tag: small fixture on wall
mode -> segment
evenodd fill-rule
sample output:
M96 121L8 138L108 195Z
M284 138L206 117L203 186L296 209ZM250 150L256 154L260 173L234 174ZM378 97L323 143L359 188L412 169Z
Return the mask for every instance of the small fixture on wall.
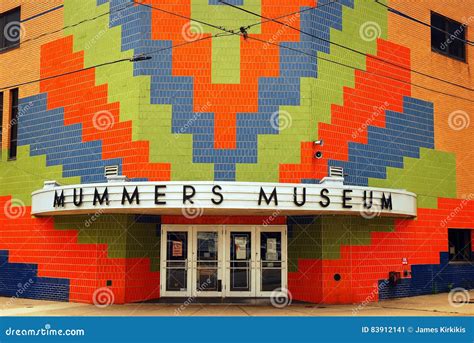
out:
M117 165L113 165L111 166L105 166L104 171L105 177L112 176L118 176L119 174L119 166Z
M318 140L314 141L315 146L316 145L323 146L324 145L324 141L321 139L322 140Z
M112 166L106 166L104 169L105 178L106 178L108 183L112 183L129 182L128 178L124 175L119 175L119 167L118 165L114 165Z
M317 151L314 156L315 158L320 159L323 157L323 153L321 151Z
M323 157L323 153L321 151L317 151L314 155L315 158L317 159L321 159ZM318 140L314 141L314 145L322 146L324 145L324 141L321 139L322 140Z
M329 176L332 177L344 177L344 171L342 167L329 166Z

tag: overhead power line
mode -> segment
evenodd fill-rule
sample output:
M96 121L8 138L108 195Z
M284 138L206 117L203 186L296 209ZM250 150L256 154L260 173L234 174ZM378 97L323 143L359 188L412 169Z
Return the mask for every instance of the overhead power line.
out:
M135 4L142 6L165 13L171 15L184 19L192 21L209 27L223 31L230 33L233 33L233 31L227 29L221 26L216 25L200 20L192 18L173 12L147 4L139 2L132 0L132 3Z
M88 18L73 24L65 26L59 29L52 31L47 32L31 38L20 41L20 46L25 44L45 37L65 30L71 28L76 27L85 23L90 22L113 13L118 13L134 5L134 3L133 2L123 7L113 11L111 10L109 11L94 17ZM5 50L7 50L11 48L12 47L8 47L0 49L0 53Z
M259 17L268 21L274 22L278 24L308 36L342 48L358 54L363 56L367 56L365 52L340 44L304 31L296 27L292 26L287 23L274 19L263 16L255 12L239 7L221 0L219 2L236 9L255 16ZM373 58L384 63L386 63L401 69L408 71L442 82L449 84L453 86L459 87L469 91L474 91L474 89L453 82L413 69L404 66L385 59L381 58L377 56L370 56ZM246 27L247 29L250 27Z
M0 87L0 91L2 91L23 86L42 81L44 81L52 79L59 77L73 74L79 72L88 70L99 67L105 66L122 62L127 61L132 61L132 59L121 59L119 60L111 61L96 65L85 68L83 68L64 73L47 77L37 79L28 81L21 83L16 84L1 88Z
M260 21L250 25L246 26L247 30L255 26L258 26L271 21L285 18L311 11L318 9L318 10L324 7L338 2L340 0L333 0L328 2L320 5L318 2L318 6L306 8L305 9L293 12L277 17L273 18L271 18L267 19L269 20Z
M164 48L154 50L144 54L137 55L131 58L125 58L94 65L84 68L78 69L68 72L37 79L24 82L7 86L0 89L2 91L27 85L56 78L73 74L80 72L102 67L114 64L128 61L129 62L137 62L152 59L151 55L157 53L172 49L206 40L213 38L225 37L226 35L221 33L210 36L206 36L192 41L186 42L180 44L174 45Z
M451 33L442 29L424 22L411 16L407 14L397 10L380 2L378 1L380 0L375 0L376 3L382 6L387 8L389 12L393 13L397 15L405 18L427 27L429 27L446 34L452 35L452 38L455 39L472 46L474 45L474 42L466 39L462 39Z
M386 75L382 75L365 70L360 68L335 61L322 57L317 57L317 59L323 60L328 62L349 68L381 77L406 84L409 84L415 87L423 89L448 96L460 99L474 103L474 101L470 99L452 94L440 91L407 81L402 80L392 77ZM276 46L303 54L304 54L313 58L316 58L316 56L301 50L285 46L280 44L267 41L257 38L253 36L249 35L248 39L256 40L266 44L268 44Z
M299 49L293 48L280 44L260 39L248 34L246 39L256 40L261 42L279 47L297 52L302 54L307 55L315 59L319 59L324 60L328 62L363 72L375 75L384 78L389 79L403 83L412 85L416 87L430 91L436 93L460 99L470 102L474 102L473 100L453 94L447 93L430 88L407 81L402 80L392 77L375 73L353 66L345 64L341 62L334 61L323 57L317 57L316 54L311 54ZM137 4L172 15L187 19L187 20L199 22L207 26L218 28L218 29L231 34L244 37L240 31L237 32L218 26L201 21L196 21L195 19L178 14L168 11L162 9L157 7L146 4L135 2Z
M212 35L180 44L160 49L136 56L130 59L121 59L100 64L95 65L85 68L78 69L73 71L44 78L42 78L8 86L0 89L3 90L14 88L25 85L64 76L91 69L105 66L126 61L137 61L150 58L152 54L190 44L209 39L232 35L243 36L240 32L236 32L222 27L201 21L197 21L191 18L185 16L161 9L151 5L134 2L136 4L144 6L192 21L200 22L201 24L216 28L228 34L227 35L219 34ZM250 35L247 38L297 52L311 57L316 59L317 58L335 64L381 77L412 85L419 88L471 102L474 102L473 100L452 94L439 91L410 82L364 70L360 68L335 61L322 57L318 57L314 54L311 54L302 50L289 47L284 45L260 39Z

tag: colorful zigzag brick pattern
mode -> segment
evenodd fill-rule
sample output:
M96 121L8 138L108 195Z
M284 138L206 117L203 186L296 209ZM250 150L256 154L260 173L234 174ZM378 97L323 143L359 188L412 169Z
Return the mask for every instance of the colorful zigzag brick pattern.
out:
M464 266L461 273L446 270L447 226L440 224L461 205L463 211L448 224L457 228L474 228L474 206L457 197L457 157L453 152L437 150L433 102L413 96L410 49L388 38L389 16L385 8L367 0L279 0L277 7L274 0L226 0L232 4L274 19L303 9L302 13L289 16L282 21L320 38L310 37L272 22L250 27L247 34L260 40L222 33L218 29L182 18L187 16L233 30L259 22L258 18L212 0L143 0L141 5L125 0L64 0L61 26L67 27L62 36L41 44L38 72L42 78L66 74L39 82L38 93L21 98L18 139L18 158L0 167L0 207L9 210L0 216L0 296L14 296L19 285L33 280L31 287L22 296L39 299L92 302L95 290L109 286L119 303L159 298L160 224L188 224L185 218L169 216L100 216L96 221L84 216L43 219L30 217L30 193L42 187L43 180L56 180L64 184L104 182L104 166L118 165L120 172L134 180L204 180L315 183L328 174L328 166L342 166L347 174L346 184L406 189L418 193L419 215L417 220L373 219L341 217L300 217L278 218L274 223L288 223L289 288L295 299L312 302L343 303L364 301L391 271L413 272L398 288L381 290L380 298L426 294L436 288L445 291L453 285L466 285L473 281L473 269ZM201 217L193 224L261 224L262 218ZM360 35L360 28L368 22L377 23L379 38L369 39ZM151 60L94 66L141 54L153 56ZM443 277L426 281L427 272L449 273L449 282ZM312 142L323 138L324 146L318 147ZM324 154L319 161L313 157L318 150ZM179 13L180 19L163 11ZM346 45L361 53L348 52ZM408 259L408 265L400 264L403 257ZM17 204L25 205L19 214ZM98 18L73 25L91 17Z

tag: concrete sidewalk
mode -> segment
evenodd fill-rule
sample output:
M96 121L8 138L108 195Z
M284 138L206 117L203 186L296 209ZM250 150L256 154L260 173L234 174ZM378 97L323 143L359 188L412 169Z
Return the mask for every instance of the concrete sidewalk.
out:
M102 308L88 304L83 304L8 298L0 297L0 316L351 316L355 315L362 316L451 316L474 315L474 303L457 304L451 305L448 300L448 293L382 301L365 305L361 304L347 305L331 305L293 304L281 309L266 305L218 304L191 304L187 306L180 304L144 303L121 305L112 305ZM474 291L470 291L470 299L474 299Z

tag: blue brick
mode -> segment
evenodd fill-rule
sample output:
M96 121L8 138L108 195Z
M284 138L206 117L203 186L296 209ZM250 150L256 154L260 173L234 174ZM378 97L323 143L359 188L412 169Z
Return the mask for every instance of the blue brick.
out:
M0 296L48 300L69 301L69 280L67 279L40 277L37 276L37 264L11 263L8 262L8 251L4 250L0 250Z

